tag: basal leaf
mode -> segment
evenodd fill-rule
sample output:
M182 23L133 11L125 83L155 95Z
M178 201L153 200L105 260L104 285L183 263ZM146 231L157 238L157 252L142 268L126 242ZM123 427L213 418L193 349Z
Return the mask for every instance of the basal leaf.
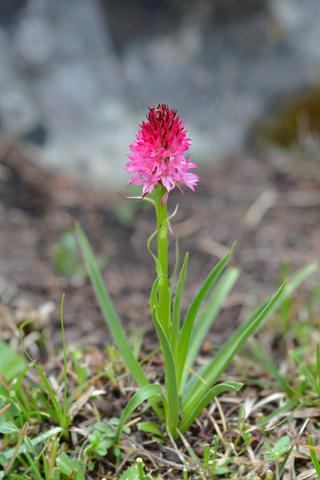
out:
M115 445L119 445L121 433L124 425L129 417L138 406L144 401L148 399L152 396L162 394L162 390L160 386L156 384L150 384L143 387L134 394L129 401L124 410L121 416L120 421L118 425L115 437Z
M249 319L245 324L238 327L234 334L221 349L214 359L205 366L201 371L200 375L206 383L206 385L196 379L192 389L187 390L187 384L186 387L186 396L181 408L184 414L188 415L217 380L229 364L234 356L241 348L247 339L256 329L264 319L271 309L283 291L285 284L283 284L273 297L268 301L264 308L260 312Z
M241 388L243 384L239 382L232 382L230 381L217 385L209 390L201 399L191 412L182 421L179 427L180 433L184 433L207 406L211 402L214 397L223 392L230 391L237 391Z
M169 342L162 326L157 318L156 313L154 308L153 313L153 320L159 339L164 358L165 377L166 387L166 396L168 404L167 417L166 424L174 438L176 437L176 428L178 424L179 416L179 399L176 372L176 368L172 353Z
M76 230L77 234L88 273L96 295L101 311L106 322L111 331L116 344L123 359L128 369L129 369L138 385L142 387L149 384L137 360L134 356L130 348L129 343L121 326L120 321L114 307L101 275L94 255L87 239L79 224L76 224ZM158 398L150 398L149 400L155 412L161 417L161 409L157 406Z
M178 345L177 364L177 377L179 389L180 391L180 386L185 363L189 346L190 338L196 316L204 300L215 282L224 269L233 251L234 245L226 255L211 271L192 302L185 319L180 336Z
M204 312L195 326L192 332L187 357L185 362L188 367L192 368L205 338L221 309L223 302L233 287L240 274L239 270L234 268L225 270L218 281L209 299ZM182 376L181 389L182 389L187 379L189 372L185 369Z

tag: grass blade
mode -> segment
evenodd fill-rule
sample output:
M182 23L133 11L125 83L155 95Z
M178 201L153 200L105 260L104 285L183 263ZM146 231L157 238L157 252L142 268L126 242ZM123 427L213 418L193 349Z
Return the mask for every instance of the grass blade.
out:
M311 458L312 459L313 465L316 471L316 473L319 479L320 479L320 465L315 451L311 448L309 449ZM314 447L314 443L313 438L310 434L309 438L308 443L310 447Z
M83 231L80 225L76 223L76 230L78 238L88 273L96 295L97 300L104 318L107 324L110 329L118 349L126 365L139 387L147 386L149 383L142 370L138 362L131 351L128 341L120 324L120 322L108 292L105 286L95 258L86 236ZM161 410L157 404L157 398L155 397L154 399L150 398L150 402L154 410L158 416L161 416Z
M44 452L42 452L41 457L42 457L42 461L45 475L45 480L49 480L48 468L47 463Z
M290 450L286 453L285 457L279 469L279 479L282 479L282 476L284 472L285 467L291 453L292 452L293 446L292 446ZM277 480L276 475L274 475L273 480Z
M320 386L320 346L318 342L316 350L316 362L317 378L319 386Z
M304 267L303 267L295 273L287 283L285 288L282 294L277 301L274 306L274 310L276 310L284 300L284 297L290 296L302 282L304 280L310 275L315 272L316 272L319 267L319 263L320 262L316 261Z
M294 399L291 399L283 405L275 410L270 414L257 423L257 426L260 427L267 425L270 421L280 416L284 413L288 411L291 411L285 419L286 420L292 416L298 408L303 408L301 407L305 404L301 404ZM278 422L277 425L278 425L282 422ZM294 410L290 409L294 408Z
M282 390L286 392L289 397L292 397L294 393L292 389L288 386L288 379L281 375L277 366L273 361L268 358L261 345L252 337L249 342L251 348L254 354L259 360L265 366L268 371L275 379L278 383Z
M35 367L39 374L45 386L47 393L48 393L53 404L55 413L58 419L59 424L63 429L66 435L68 434L67 429L70 422L70 417L66 417L63 413L55 395L45 375L41 369L34 361L28 353L25 348L22 336L22 331L26 325L30 323L33 319L29 319L20 324L19 330L20 338L23 350L26 355Z
M190 338L196 316L203 301L209 292L218 277L224 269L233 251L234 245L226 255L212 270L207 277L193 301L187 313L181 333L178 345L177 364L177 375L179 390L187 354L188 351Z
M31 440L32 444L34 447L36 446L48 438L58 434L59 433L63 431L63 427L56 427L52 429L47 431L42 434ZM2 451L1 453L5 456L7 460L12 458L13 453L14 455L15 447L14 447L7 450ZM18 454L19 455L26 452L27 450L26 445L23 443L19 449Z

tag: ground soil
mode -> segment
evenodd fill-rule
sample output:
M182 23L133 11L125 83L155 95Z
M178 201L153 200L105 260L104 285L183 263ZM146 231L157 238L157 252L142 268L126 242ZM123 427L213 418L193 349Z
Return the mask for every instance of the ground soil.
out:
M132 200L124 199L114 194L81 187L68 177L49 174L33 164L31 153L22 146L2 138L0 152L0 293L2 301L0 321L2 332L10 331L13 325L33 315L54 346L61 346L60 301L65 292L64 315L67 344L88 343L101 346L111 337L97 306L89 280L76 274L62 275L58 272L53 253L64 231L73 230L75 222L79 221L88 236L95 253L104 259L103 275L122 322L127 329L141 327L146 331L144 348L151 349L154 337L148 302L151 285L155 278L154 264L145 244L155 227L153 210L145 208L137 201L132 218L123 219L123 212ZM266 300L281 280L283 260L289 262L290 273L319 257L320 233L320 163L301 152L292 154L276 152L227 158L220 162L199 170L202 186L183 197L179 191L171 193L169 200L170 213L179 202L178 213L172 221L174 231L179 230L181 257L189 250L190 258L183 309L212 267L237 240L232 263L243 272L208 340L216 344L224 340L240 321L247 308L256 305L259 300ZM171 238L170 268L174 263L174 238ZM314 277L307 280L311 286L317 281ZM126 194L125 185L121 193Z

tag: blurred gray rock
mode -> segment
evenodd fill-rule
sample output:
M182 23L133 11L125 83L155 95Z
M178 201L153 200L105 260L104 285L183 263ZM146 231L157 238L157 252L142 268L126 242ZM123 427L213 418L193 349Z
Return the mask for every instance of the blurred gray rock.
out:
M275 101L320 82L320 5L318 0L215 0L165 0L152 2L145 0L17 0L10 2L0 0L0 116L2 127L12 135L32 141L39 145L43 165L52 169L64 171L83 181L90 181L113 190L121 187L127 178L123 170L129 148L149 106L164 102L177 109L193 142L191 157L194 162L211 162L219 157L245 148L248 131L253 121L260 118Z

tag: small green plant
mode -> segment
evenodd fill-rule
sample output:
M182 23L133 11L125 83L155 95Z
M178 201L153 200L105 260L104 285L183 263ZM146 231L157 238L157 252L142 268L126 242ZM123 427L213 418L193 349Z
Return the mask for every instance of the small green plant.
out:
M188 252L185 256L179 276L177 276L179 261L179 247L176 241L176 260L170 283L168 272L168 231L172 232L171 221L177 209L168 217L167 204L169 192L176 186L186 185L193 190L198 181L198 176L188 172L188 168L197 168L182 156L189 146L189 139L185 139L186 133L174 110L169 110L165 104L149 110L148 123L143 122L136 141L131 146L132 154L126 168L129 173L134 175L129 182L143 186L142 195L139 200L143 199L155 207L157 230L148 238L147 247L155 262L157 274L151 293L150 304L153 323L159 339L159 343L164 359L165 385L150 384L129 344L102 278L96 260L83 230L77 225L76 230L88 273L94 288L102 313L125 363L140 388L130 400L122 415L115 442L120 442L121 429L128 417L141 402L148 399L159 420L164 423L166 432L175 440L180 434L184 434L195 420L215 397L223 392L240 390L242 384L234 380L217 384L223 373L249 337L277 308L281 308L286 300L303 279L317 268L317 263L307 267L296 274L288 285L283 284L271 299L250 316L248 320L237 328L229 340L207 364L197 369L196 360L202 344L218 314L226 297L239 276L239 271L234 268L226 268L234 247L224 257L211 271L195 296L184 318L181 318L181 302L187 270ZM157 238L157 254L152 253L151 246L152 239Z
M211 270L183 315L182 300L188 265L188 252L180 263L178 237L176 243L176 260L169 278L168 251L168 232L177 209L169 216L167 210L168 194L176 186L188 185L192 190L198 180L187 169L196 167L183 155L190 143L177 116L163 104L151 110L147 124L143 123L126 169L135 176L131 179L144 187L136 205L146 204L155 209L156 229L147 242L147 247L155 262L156 276L150 295L150 317L159 341L156 349L141 360L142 334L136 327L126 336L100 274L100 267L80 226L76 230L81 251L102 312L117 345L108 345L88 368L86 360L94 348L90 347L73 349L67 357L61 303L61 321L63 344L63 364L57 355L54 367L51 356L46 368L36 363L28 352L29 319L20 325L21 344L29 363L0 339L0 479L65 480L118 476L118 480L160 480L163 466L171 477L181 480L244 478L250 475L255 480L260 480L261 472L256 471L252 456L258 460L258 468L271 467L262 461L273 462L276 471L266 470L261 478L280 480L294 444L287 435L274 444L269 436L264 449L260 441L261 433L266 438L299 409L310 405L320 407L320 350L318 346L315 366L305 361L305 347L298 340L309 336L310 328L318 325L305 322L300 329L292 325L292 315L296 310L296 300L292 301L291 295L304 279L317 269L317 262L300 270L265 303L258 308L234 330L225 344L218 346L215 356L198 357L201 347L239 275L237 268L227 267L234 247ZM264 409L265 395L251 399L243 392L243 404L239 404L240 396L226 394L209 407L210 402L221 393L238 391L243 384L234 380L238 376L224 372L250 336L276 311L278 327L274 340L280 343L288 335L294 348L286 374L265 354L258 341L251 340L252 350L273 377L266 380L270 391L268 409ZM65 232L54 255L58 271L64 275L86 275L79 263L79 252L73 232ZM121 398L115 409L110 400L112 395L128 391L128 399L119 418L110 418L123 404ZM164 360L164 376L155 368L149 377L152 356L160 351ZM309 450L316 473L320 477L320 469L313 438L309 437ZM120 222L128 226L134 218L134 207L118 213ZM139 412L139 417L128 423L129 418L144 401L149 401L154 413L143 407ZM304 313L313 311L319 289L308 303ZM260 389L266 377L257 374L252 381ZM164 454L173 451L181 459L179 463ZM288 275L288 264L283 264L282 281ZM298 378L292 378L292 367L300 369ZM238 356L239 363L253 360ZM152 245L156 239L157 250L154 254ZM151 461L146 466L140 456ZM138 388L133 387L131 374ZM93 372L92 365L99 365Z
M290 441L290 437L286 436L281 438L281 439L277 441L273 448L266 442L264 442L264 444L268 452L269 453L264 455L265 460L269 461L273 461L275 463L276 471L276 476L277 480L281 479L280 478L279 467L279 462L281 458L282 457L286 454L293 448L290 444L291 440ZM284 463L283 466L284 468Z
M290 450L291 446L290 445L290 441L291 443L290 437L286 436L281 438L281 439L277 441L273 448L266 442L264 442L264 444L269 453L264 455L264 458L269 461L279 461L282 456Z
M0 479L3 478L14 469L17 459L26 466L30 465L25 471L25 476L30 470L34 473L37 479L42 479L40 471L37 463L47 447L50 439L62 432L62 428L58 427L48 430L41 434L36 436L32 440L27 436L27 432L29 425L27 421L21 430L16 427L12 422L2 422L0 432L4 434L4 444L9 443L15 443L14 447L4 449L0 455L0 464L3 468L3 471L0 471ZM38 454L35 453L35 448L44 442L44 446ZM14 473L11 473L11 476L17 478L26 478L24 477L20 477ZM23 461L22 456L24 456L26 461Z
M202 467L204 470L208 470L211 476L213 477L217 475L221 475L226 474L229 470L227 466L228 461L226 462L222 462L217 459L217 456L219 444L219 437L216 435L214 438L214 448L212 453L209 444L205 444L204 449L204 457Z
M67 361L65 340L63 318L63 310L64 294L63 296L61 306L61 324L63 341L64 363L64 370L63 375L64 387L63 402L62 409L53 390L45 374L41 368L31 357L25 348L22 334L23 330L33 319L28 319L22 323L19 329L21 343L25 354L36 369L39 374L53 405L53 408L42 394L39 395L47 413L53 418L55 419L58 424L63 430L65 438L68 439L69 435L68 429L71 419L70 415L67 415Z
M91 470L94 468L95 462L101 459L107 455L108 451L114 444L116 436L116 429L103 422L97 422L88 428L93 431L88 435L88 439L89 445L85 448L84 453L90 458L87 465L89 470ZM110 423L116 427L119 425L119 419L117 418L110 419ZM123 429L125 433L129 434L131 430L128 426ZM92 460L94 457L95 461Z

